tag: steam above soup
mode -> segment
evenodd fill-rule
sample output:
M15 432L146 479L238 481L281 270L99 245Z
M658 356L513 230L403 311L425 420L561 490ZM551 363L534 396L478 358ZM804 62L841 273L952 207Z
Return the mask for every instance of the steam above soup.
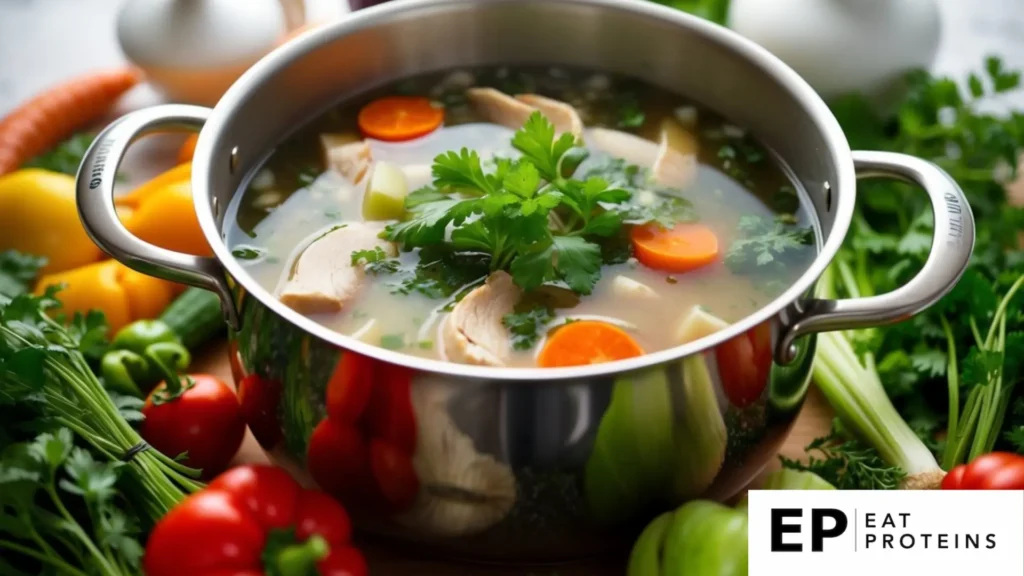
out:
M285 304L330 328L373 344L415 355L486 366L569 366L615 361L681 345L714 333L765 305L807 269L816 251L815 235L794 186L777 160L741 130L671 94L626 78L575 71L502 68L416 77L343 103L278 148L233 207L228 242L252 275Z

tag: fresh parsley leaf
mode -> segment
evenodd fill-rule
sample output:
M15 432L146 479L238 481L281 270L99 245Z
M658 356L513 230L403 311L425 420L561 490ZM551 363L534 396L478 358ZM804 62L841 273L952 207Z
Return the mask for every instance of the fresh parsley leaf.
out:
M626 92L621 97L618 112L618 118L617 125L622 128L633 129L640 128L644 123L646 119L645 113L636 95L632 92Z
M0 301L13 298L29 291L39 272L48 263L46 258L25 254L12 250L0 251Z
M364 265L364 270L373 274L392 274L398 271L400 263L397 259L389 257L385 251L379 246L369 250L362 250L354 251L351 256L351 264L355 266L361 263Z
M555 268L558 275L574 292L585 295L590 294L594 286L600 278L600 270L602 262L600 247L578 236L555 236L554 241L554 248L556 261Z
M739 228L739 238L732 243L724 259L726 265L736 273L754 273L762 271L773 271L785 267L788 259L802 256L806 257L812 253L813 230L808 227L796 227L777 220L772 221L758 216L747 215L740 218Z
M415 198L416 203L411 206L407 203L408 215L406 220L388 225L382 234L383 238L399 243L408 248L427 246L443 243L445 237L446 227L451 223L458 225L477 208L477 201L456 198L445 195L427 202L422 195Z
M562 159L576 144L576 138L571 133L564 133L556 139L554 125L539 112L534 111L527 120L522 129L518 130L513 137L512 144L518 150L536 167L540 175L547 181L553 181L561 177L560 165Z
M441 190L450 189L460 191L470 190L484 194L490 194L497 191L497 185L494 178L484 174L479 156L476 152L463 148L460 152L450 151L435 157L432 169L434 180L434 186Z
M502 320L503 324L509 331L514 349L519 350L528 350L533 348L539 338L544 327L553 320L554 316L551 310L546 307L534 307L530 310L505 315Z

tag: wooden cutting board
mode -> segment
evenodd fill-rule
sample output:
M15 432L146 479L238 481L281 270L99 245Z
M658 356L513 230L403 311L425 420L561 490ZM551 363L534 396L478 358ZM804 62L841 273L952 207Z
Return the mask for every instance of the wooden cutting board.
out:
M509 568L457 563L420 556L400 543L363 538L357 542L368 558L372 576L605 576L623 576L626 562L624 557L604 558L568 565L521 568ZM812 387L808 400L780 454L792 458L802 458L804 448L811 440L828 432L832 415L817 389ZM192 371L212 374L233 385L231 372L227 357L227 349L225 343L216 343L197 357ZM254 437L247 431L243 444L236 457L235 463L267 462L267 460ZM765 472L778 469L778 461L772 461Z

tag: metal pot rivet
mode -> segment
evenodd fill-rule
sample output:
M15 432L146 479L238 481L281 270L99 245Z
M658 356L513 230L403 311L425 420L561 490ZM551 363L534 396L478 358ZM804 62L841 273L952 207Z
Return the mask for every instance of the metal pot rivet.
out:
M239 159L239 155L238 146L232 148L230 155L229 162L229 173L234 174L237 168Z
M832 202L832 188L829 182L827 180L823 185L825 196L825 205L826 211L830 211Z
M219 218L219 200L217 196L213 196L211 200L211 206L213 214L215 219Z

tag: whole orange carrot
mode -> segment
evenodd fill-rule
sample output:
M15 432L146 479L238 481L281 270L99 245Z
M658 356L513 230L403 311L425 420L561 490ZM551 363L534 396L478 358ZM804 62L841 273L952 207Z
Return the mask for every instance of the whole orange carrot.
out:
M143 77L137 69L126 68L90 74L75 78L53 87L27 101L0 121L0 175L15 171L25 162L47 150L98 119L111 108L122 95L137 84Z

